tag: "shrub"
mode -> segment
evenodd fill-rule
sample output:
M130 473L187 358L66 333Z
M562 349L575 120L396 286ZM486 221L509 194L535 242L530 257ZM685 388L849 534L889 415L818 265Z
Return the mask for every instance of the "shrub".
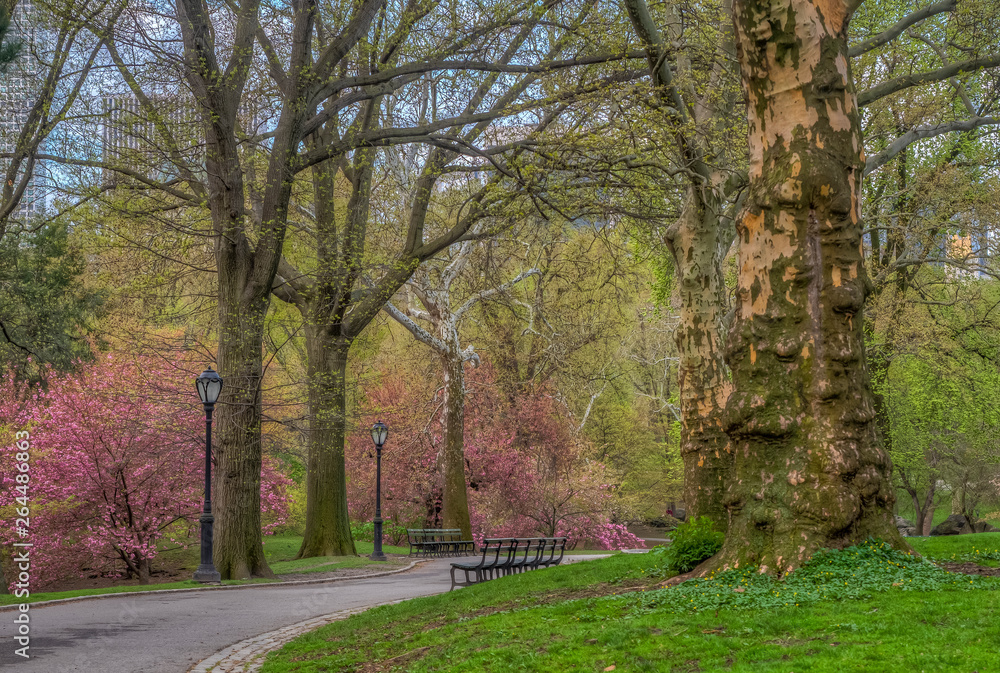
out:
M711 520L706 517L698 517L679 525L672 533L672 542L662 553L667 569L679 572L687 572L693 569L701 562L717 553L722 545L724 534L715 530Z
M398 546L407 540L407 528L389 519L383 519L383 545L389 545ZM351 522L351 532L354 540L359 541L373 542L374 538L374 523L370 521L363 522Z

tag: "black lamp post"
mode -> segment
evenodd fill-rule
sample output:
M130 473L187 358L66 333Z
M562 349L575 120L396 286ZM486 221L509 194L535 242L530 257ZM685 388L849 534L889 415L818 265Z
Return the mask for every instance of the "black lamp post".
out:
M376 447L377 465L376 498L376 506L374 522L374 550L370 557L373 561L384 561L388 560L382 550L382 522L380 504L381 462L381 450L387 438L388 428L380 420L371 428L371 434Z
M221 574L214 568L213 557L213 528L214 520L211 507L211 436L212 414L222 388L223 380L210 366L196 380L196 387L204 408L206 416L205 490L204 509L200 518L201 530L201 562L193 577L196 582L221 582Z

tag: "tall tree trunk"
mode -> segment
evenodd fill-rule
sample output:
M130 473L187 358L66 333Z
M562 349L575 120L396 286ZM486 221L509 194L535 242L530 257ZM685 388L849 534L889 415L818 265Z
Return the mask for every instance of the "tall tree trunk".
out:
M225 381L213 421L213 446L216 468L213 472L214 564L223 579L244 579L254 576L273 577L265 558L261 535L260 475L262 462L261 433L262 326L269 296L249 302L243 301L241 296L246 286L243 268L227 268L225 274L220 264L219 283L219 313L221 332L217 358L219 370Z
M356 551L351 533L347 502L344 451L346 435L346 386L349 340L333 338L322 325L306 324L309 384L310 428L308 456L306 524L303 541L297 558L321 556L354 556Z
M676 339L679 356L680 407L682 422L681 453L684 464L684 499L687 517L708 516L722 532L728 528L728 516L723 503L723 495L732 461L729 438L725 432L723 421L726 401L732 391L724 358L722 322L726 304L724 280L721 269L723 251L720 244L721 228L718 214L722 204L718 198L706 205L705 193L714 194L709 188L700 189L691 187L681 217L669 230L667 241L675 260L681 303Z
M739 58L748 106L751 188L737 227L741 240L736 316L730 334L729 359L736 391L727 404L727 428L735 451L734 472L727 495L731 523L722 551L701 569L759 565L762 572L790 572L821 548L843 548L872 536L906 549L891 518L894 495L890 480L891 462L879 442L864 353L861 313L868 282L864 266L859 201L863 159L860 123L847 49L847 25L854 6L840 0L737 0L733 6Z
M442 515L444 528L462 529L463 539L470 540L472 534L466 484L464 446L464 363L456 343L456 349L441 356L444 373L444 417L445 435L442 456L443 491Z

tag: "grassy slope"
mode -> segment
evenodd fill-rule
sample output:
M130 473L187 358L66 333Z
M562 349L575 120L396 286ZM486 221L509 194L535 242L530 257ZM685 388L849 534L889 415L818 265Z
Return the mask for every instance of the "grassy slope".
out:
M1000 640L1000 593L997 581L986 581L967 591L890 589L859 600L823 600L797 607L687 611L650 606L651 593L629 593L628 585L634 585L654 561L651 556L625 556L500 579L447 594L376 609L303 636L269 657L262 673L357 671L364 662L374 662L363 671L483 671L487 672L542 671L633 671L816 671L997 671L995 646ZM916 541L922 552L946 557L1000 549L1000 533Z
M303 574L302 579L308 579L307 573L328 572L344 568L350 568L378 564L364 557L372 553L374 544L367 542L356 542L356 548L361 557L322 557L294 560L302 541L301 536L275 536L264 539L265 554L272 569L276 574ZM130 584L122 586L54 592L32 593L26 600L9 595L0 595L0 605L18 604L83 596L130 592L199 587L201 583L189 580L157 584L143 585ZM194 558L192 569L198 566L198 549L189 549L164 552L176 558ZM258 579L247 581L224 581L223 585L234 585L269 582L273 580ZM408 548L383 546L385 553L407 554Z

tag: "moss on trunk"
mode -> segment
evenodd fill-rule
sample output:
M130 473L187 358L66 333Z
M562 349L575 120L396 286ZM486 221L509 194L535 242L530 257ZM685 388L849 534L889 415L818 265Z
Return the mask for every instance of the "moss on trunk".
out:
M213 450L216 466L213 472L213 507L215 519L213 534L213 561L223 580L273 576L264 556L261 535L260 481L262 459L261 434L262 322L267 309L267 296L252 302L240 301L239 292L244 286L239 269L230 269L227 274L220 273L220 315L221 335L218 353L218 368L225 382L214 416L213 431Z
M853 7L839 0L739 0L733 5L738 49L748 112L751 163L749 196L736 228L741 238L736 314L729 337L729 359L736 391L727 404L727 429L734 449L734 474L726 493L731 525L722 551L700 570L760 564L762 571L783 573L793 570L820 548L849 546L872 536L906 548L892 521L893 490L890 483L890 462L878 439L862 336L862 308L868 284L863 257L859 203L863 159L860 123L847 51L847 24Z
M725 405L732 388L724 358L722 320L726 305L724 280L721 272L722 252L720 244L721 228L718 215L722 200L712 189L691 187L682 215L669 231L667 241L674 258L681 304L676 339L679 356L680 407L682 424L681 453L684 464L684 499L689 517L709 516L719 530L726 531L729 518L723 505L723 493L732 462L730 443L723 424Z
M323 327L314 324L306 326L309 379L310 428L306 485L307 493L306 522L303 540L297 558L324 556L356 556L356 549L351 534L346 491L346 473L344 457L346 434L346 384L349 341L335 339L323 334Z

